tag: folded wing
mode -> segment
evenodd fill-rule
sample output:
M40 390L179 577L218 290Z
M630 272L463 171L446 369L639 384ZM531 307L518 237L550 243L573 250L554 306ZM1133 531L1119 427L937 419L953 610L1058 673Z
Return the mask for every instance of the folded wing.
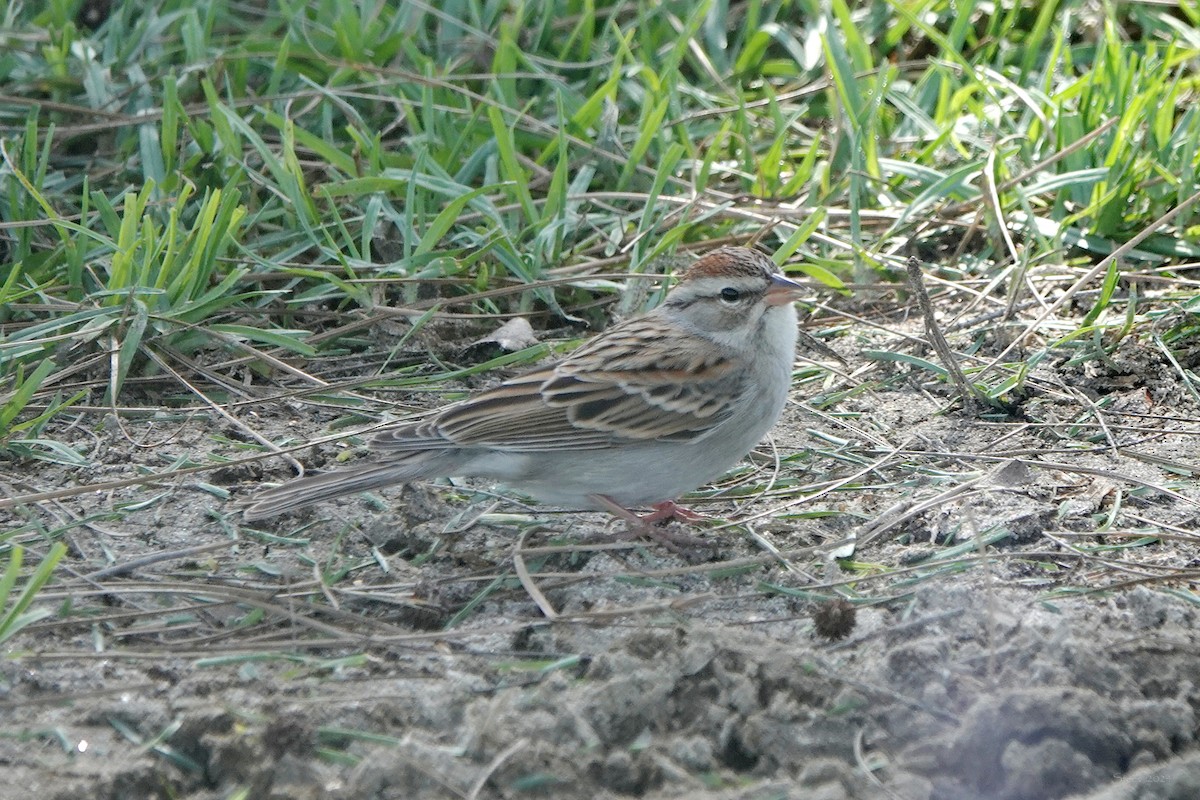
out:
M447 410L426 422L381 432L372 443L376 449L393 451L453 447L481 447L520 452L577 449L601 449L632 441L661 440L689 441L704 437L729 417L746 388L729 354L707 340L655 324L652 315L624 324L620 330L591 341L554 367L521 376Z

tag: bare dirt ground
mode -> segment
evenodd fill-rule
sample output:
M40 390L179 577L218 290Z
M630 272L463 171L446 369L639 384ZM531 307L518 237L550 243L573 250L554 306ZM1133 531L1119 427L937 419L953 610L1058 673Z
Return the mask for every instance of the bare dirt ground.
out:
M235 510L260 484L289 474L282 459L223 468L170 483L80 495L0 513L1 528L27 544L31 562L53 534L71 547L39 601L59 611L11 640L0 673L0 798L593 798L1006 800L1200 798L1200 545L1196 532L1200 414L1192 389L1145 331L1105 357L1069 362L1067 353L1043 360L1008 413L964 414L924 369L872 359L871 351L911 349L905 340L860 326L829 340L850 366L799 370L794 403L768 442L717 490L701 492L694 506L735 524L694 527L715 549L681 556L655 543L589 541L612 526L602 515L553 512L459 483L397 488L372 499L350 498L251 528ZM124 419L86 413L50 432L97 465L83 470L39 462L3 465L5 490L18 494L89 484L257 452L243 428L209 411L163 411ZM278 442L325 436L347 412L334 402L273 401L230 406L233 416ZM311 467L331 466L352 440L298 454ZM438 398L390 393L387 400L429 406Z

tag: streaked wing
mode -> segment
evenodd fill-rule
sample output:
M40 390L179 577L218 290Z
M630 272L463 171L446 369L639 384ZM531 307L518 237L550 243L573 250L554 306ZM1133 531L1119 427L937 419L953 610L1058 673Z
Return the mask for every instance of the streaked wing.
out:
M601 449L611 446L615 440L612 435L597 431L590 432L578 429L570 421L565 409L548 405L540 392L541 387L555 376L553 369L544 369L514 378L493 389L448 408L425 422L382 431L372 441L372 449L384 451L410 451L462 446L490 447L517 452L569 449Z
M556 369L557 377L542 389L550 404L570 406L572 422L582 427L618 431L626 438L645 439L699 436L726 419L744 390L744 376L736 369L730 353L710 340L664 325L654 314L634 319L579 349Z
M423 424L381 434L374 443L377 448L394 450L453 445L487 447L519 452L573 449L603 449L623 442L658 439L689 440L701 437L728 418L745 386L728 355L711 342L665 327L652 315L629 321L587 343L555 367L530 373L450 408Z
M509 381L461 405L449 408L432 421L442 435L459 445L491 447L516 451L533 451L571 449L602 449L612 445L617 439L606 432L581 430L572 423L566 409L547 403L542 388L555 378L556 370L548 369L534 372Z

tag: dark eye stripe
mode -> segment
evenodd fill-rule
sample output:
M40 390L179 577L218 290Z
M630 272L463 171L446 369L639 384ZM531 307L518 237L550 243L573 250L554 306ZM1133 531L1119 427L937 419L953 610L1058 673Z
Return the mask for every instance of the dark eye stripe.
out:
M728 305L741 305L755 300L766 294L766 287L757 282L743 282L736 278L721 282L711 281L712 287L705 286L702 293L675 291L668 295L663 305L676 309L683 309L701 301L719 300Z

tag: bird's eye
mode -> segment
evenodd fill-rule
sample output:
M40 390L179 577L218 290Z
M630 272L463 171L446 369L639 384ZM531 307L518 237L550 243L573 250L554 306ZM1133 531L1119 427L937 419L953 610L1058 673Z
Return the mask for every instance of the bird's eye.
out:
M732 287L726 287L720 291L720 297L723 302L731 304L737 302L740 298L740 292L736 289Z

